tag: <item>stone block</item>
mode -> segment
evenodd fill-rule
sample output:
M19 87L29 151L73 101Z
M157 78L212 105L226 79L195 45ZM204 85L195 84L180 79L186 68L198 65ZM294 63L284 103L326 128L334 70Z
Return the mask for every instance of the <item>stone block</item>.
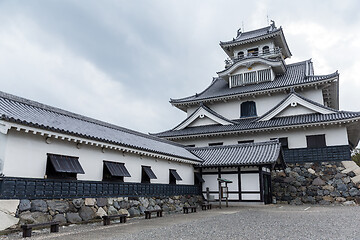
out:
M108 202L106 198L97 198L96 201L96 203L98 207L102 207L107 206Z
M85 206L94 206L96 204L96 200L93 198L85 198Z
M129 210L128 208L128 211L130 215L130 217L135 217L140 216L140 211L137 209L133 207L132 206Z
M317 186L324 186L326 184L325 181L324 181L319 177L318 177L314 179L312 183L312 185Z
M352 171L356 174L354 175L360 175L360 167L356 168L358 169L356 169Z
M79 213L67 213L66 216L67 221L70 223L78 223L82 222L82 218L79 215Z
M117 212L120 214L127 214L127 216L131 216L130 215L127 209L121 209Z
M342 161L342 163L346 169L347 168L358 167L356 163L353 161Z
M56 211L60 213L66 213L69 209L69 203L67 201L55 200L48 200L47 203L49 210L56 212Z
M90 207L84 206L82 207L81 207L79 211L79 215L84 221L88 221L94 218L95 218L95 214L93 210Z
M67 223L67 221L64 215L65 214L58 214L53 217L53 221L57 221L61 223L59 224L63 224Z
M46 212L48 211L47 204L44 200L32 200L31 203L31 211L34 212Z
M95 217L102 218L103 216L107 216L107 214L105 210L101 207L99 207L95 215L97 216Z
M74 207L78 209L82 207L84 204L84 200L80 198L76 199L73 199L72 204L73 202ZM93 200L89 200L91 198L87 198L88 200L88 204L90 203L90 206L92 206L96 203L91 202Z
M21 201L20 199L19 207L19 211L22 212L27 211L31 209L31 204L30 200L26 199L22 199Z
M107 211L108 215L117 215L118 213L118 212L115 207L111 206L110 206Z

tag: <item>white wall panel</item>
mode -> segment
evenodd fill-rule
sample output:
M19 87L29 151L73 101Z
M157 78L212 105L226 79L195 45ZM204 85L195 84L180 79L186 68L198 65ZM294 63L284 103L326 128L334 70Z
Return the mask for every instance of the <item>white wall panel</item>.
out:
M260 191L259 174L257 173L248 173L244 174L241 174L241 191Z

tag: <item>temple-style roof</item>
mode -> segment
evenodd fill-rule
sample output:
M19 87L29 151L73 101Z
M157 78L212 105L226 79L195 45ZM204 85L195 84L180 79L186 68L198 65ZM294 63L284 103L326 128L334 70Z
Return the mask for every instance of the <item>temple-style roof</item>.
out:
M227 54L231 57L231 52L232 54L231 48L237 46L251 43L267 39L274 39L277 46L279 46L282 50L283 54L286 58L292 56L290 51L283 32L282 28L276 28L274 21L270 26L246 32L242 32L238 31L237 37L232 40L223 42L221 40L220 45Z
M273 165L282 157L280 153L281 146L278 140L273 140L273 141L254 143L239 144L235 145L219 146L208 147L192 148L188 148L191 152L200 158L205 161L200 165L203 167L230 166L243 166L266 165Z
M215 78L209 86L202 92L188 97L177 99L170 99L171 104L178 107L183 110L186 110L180 106L182 105L197 104L201 102L208 102L218 100L223 100L252 95L257 94L264 94L281 91L288 90L291 88L298 88L320 84L326 82L335 82L333 86L337 92L338 84L337 86L338 72L326 75L311 75L313 71L312 68L312 64L311 60L305 61L286 65L286 73L282 75L277 75L273 81L263 82L256 84L241 86L230 88L228 82L221 78ZM333 98L329 100L330 107L338 108L338 97L335 93L329 96Z
M104 122L63 110L2 92L0 92L0 120L52 131L71 135L103 142L152 152L199 162L200 160L181 145L170 141L165 140Z

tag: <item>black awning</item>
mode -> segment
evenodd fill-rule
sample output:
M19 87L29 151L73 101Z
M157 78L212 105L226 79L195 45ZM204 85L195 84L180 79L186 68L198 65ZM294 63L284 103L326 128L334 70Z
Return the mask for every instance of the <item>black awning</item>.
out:
M195 172L195 175L196 177L199 181L200 182L202 183L206 181L204 180L199 172Z
M146 166L142 166L142 168L143 168L145 172L148 176L150 179L157 179L156 175L154 173L151 169L151 167Z
M182 179L179 175L176 170L170 169L170 175L171 173L173 177L177 180L182 180Z
M111 175L111 176L120 177L131 177L130 173L128 171L124 165L124 163L120 163L114 162L104 161L105 166L109 171Z
M76 173L83 174L85 173L78 160L78 157L65 156L61 155L52 154L48 154L48 158L53 167L56 172L63 173Z

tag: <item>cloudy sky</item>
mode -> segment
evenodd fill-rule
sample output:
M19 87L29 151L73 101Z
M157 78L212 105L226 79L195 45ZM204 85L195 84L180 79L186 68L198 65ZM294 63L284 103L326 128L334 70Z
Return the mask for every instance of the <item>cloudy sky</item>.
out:
M360 68L360 1L336 0L316 1L312 0L294 1L256 1L172 0L148 1L142 0L70 1L30 0L26 1L0 0L0 90L98 119L143 132L156 132L166 130L173 127L185 118L185 113L170 105L169 98L180 98L199 92L209 85L216 72L223 69L226 56L219 46L219 41L229 40L236 36L237 28L244 26L245 32L268 25L267 18L275 20L277 26L282 26L293 56L287 63L300 61L312 58L316 74L328 74L338 70L340 74L340 108L346 110L360 110L360 80L358 76Z

